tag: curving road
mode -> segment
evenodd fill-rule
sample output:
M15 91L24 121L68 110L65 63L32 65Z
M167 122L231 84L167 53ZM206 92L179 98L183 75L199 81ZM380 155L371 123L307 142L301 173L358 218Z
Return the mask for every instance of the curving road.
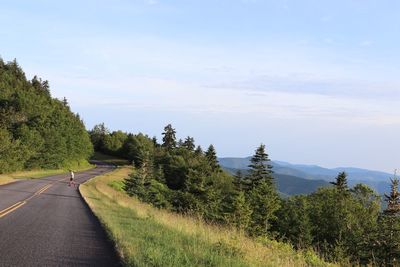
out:
M108 239L105 232L96 218L81 197L77 188L68 186L68 178L66 174L46 177L41 179L23 180L11 184L0 186L0 266L120 266L120 261L111 243ZM110 171L113 167L105 166L99 166L94 169L76 174L75 179L78 185L93 177Z

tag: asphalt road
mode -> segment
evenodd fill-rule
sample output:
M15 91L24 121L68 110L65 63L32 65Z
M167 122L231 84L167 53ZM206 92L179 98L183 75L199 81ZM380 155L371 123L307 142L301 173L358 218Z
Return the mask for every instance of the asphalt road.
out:
M105 232L96 218L81 197L77 188L68 186L68 174L46 177L41 179L23 180L0 187L0 266L120 266L120 261L111 243L108 239ZM110 171L112 167L100 166L91 170L75 174L75 181L79 184L97 175Z

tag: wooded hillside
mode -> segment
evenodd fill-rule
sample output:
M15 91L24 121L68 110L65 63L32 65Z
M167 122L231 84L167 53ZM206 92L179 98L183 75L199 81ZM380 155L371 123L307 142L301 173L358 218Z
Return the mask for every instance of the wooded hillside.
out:
M0 173L36 168L57 168L77 165L88 158L94 151L88 134L79 116L71 111L66 100L61 101L50 96L49 83L35 76L31 81L27 79L24 72L15 61L6 63L0 58Z

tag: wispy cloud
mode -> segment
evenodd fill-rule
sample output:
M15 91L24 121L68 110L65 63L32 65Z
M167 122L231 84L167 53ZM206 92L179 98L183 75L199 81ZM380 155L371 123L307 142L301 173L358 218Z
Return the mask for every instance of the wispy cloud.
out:
M233 81L223 84L207 85L211 87L228 88L242 90L269 92L284 92L296 94L311 94L327 96L352 98L355 99L383 99L396 100L400 99L400 83L381 82L349 80L340 80L320 77L310 74L298 73L282 76L275 76L265 75L256 77L246 80Z
M258 114L270 119L299 119L312 118L320 120L332 120L346 122L352 121L356 123L377 125L388 124L400 124L400 110L387 108L397 102L388 99L379 101L373 98L359 98L336 94L323 94L318 91L272 90L253 90L244 88L214 87L205 87L200 84L174 80L137 76L139 77L119 77L113 81L101 78L63 77L54 77L58 87L67 88L76 88L74 93L62 92L73 97L71 102L79 108L88 107L95 109L117 109L128 113L142 111L175 112L210 115L215 114L237 114L253 116L252 114Z

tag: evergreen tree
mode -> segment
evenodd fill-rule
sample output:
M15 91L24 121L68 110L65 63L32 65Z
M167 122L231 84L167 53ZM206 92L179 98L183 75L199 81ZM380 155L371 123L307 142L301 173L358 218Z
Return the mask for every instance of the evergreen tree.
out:
M389 216L395 216L399 214L400 212L400 194L398 190L399 182L398 178L395 176L391 181L391 190L390 195L385 194L385 200L387 203L387 207L384 211L384 215L385 214Z
M185 191L191 195L186 195L190 198L185 202L190 203L186 209L199 214L203 215L205 211L205 204L207 200L207 191L206 178L205 174L199 171L192 169L190 169L188 173L187 178L185 182Z
M334 185L339 192L345 192L349 190L348 188L347 181L347 176L346 172L340 172L336 178L336 181L334 182L330 182L330 184Z
M251 225L250 234L255 236L266 235L272 226L272 222L276 220L276 213L280 206L280 199L276 190L276 189L265 180L261 180L261 182L254 188L250 191L249 196L249 202L250 206L253 210L251 218Z
M131 196L136 196L140 199L148 202L148 198L149 188L151 184L152 176L152 167L149 161L146 160L138 170L131 174L128 178L124 180L124 190Z
M67 99L66 98L65 96L62 100L63 106L69 108L69 104Z
M243 189L243 180L244 178L241 170L237 170L236 174L234 176L233 184L235 189L237 192L241 192Z
M205 156L208 162L210 167L213 172L220 172L222 171L217 159L216 151L213 145L211 144L208 148L206 152L205 151Z
M248 185L248 190L251 190L257 187L261 182L265 181L268 185L273 186L272 166L268 164L270 160L267 153L265 151L265 145L261 144L256 150L254 155L251 159L251 163L249 166L250 168L249 173L246 177L246 181L244 182Z
M200 145L198 145L195 151L195 155L200 156L202 156L204 153Z
M187 136L183 144L184 147L190 151L194 151L195 147L195 145L194 138L193 138L189 136Z
M389 266L398 266L400 259L400 194L398 190L399 181L395 175L393 179L391 179L391 190L390 195L385 194L385 200L387 203L387 207L382 214L379 219L379 230L378 237L376 242L378 246L376 247L379 260L382 265Z
M266 235L271 226L272 221L276 219L275 215L280 206L280 199L276 190L272 175L272 166L268 164L269 158L265 151L265 147L262 143L256 150L254 155L251 159L249 174L246 177L243 184L244 188L247 193L250 205L253 211L251 221L251 229L250 234L255 235Z
M164 132L162 133L163 137L163 142L162 147L166 148L167 150L171 150L175 148L177 144L176 141L176 132L174 128L173 129L171 124L169 124L164 128Z
M252 210L250 206L250 205L246 199L244 192L238 192L235 197L232 204L232 213L231 211L228 221L229 219L230 224L237 228L240 231L244 231L248 229L251 221Z

